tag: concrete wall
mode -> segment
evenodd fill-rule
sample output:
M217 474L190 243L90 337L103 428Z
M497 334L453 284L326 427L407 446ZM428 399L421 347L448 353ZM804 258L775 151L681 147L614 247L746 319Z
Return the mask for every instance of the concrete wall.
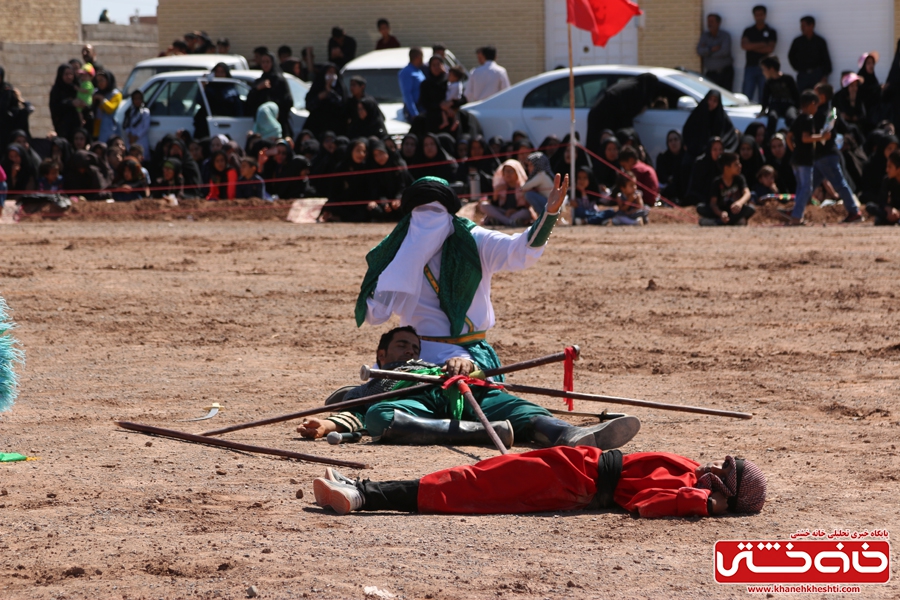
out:
M82 42L67 43L29 42L13 43L4 41L0 46L0 64L6 68L7 81L20 90L24 99L34 104L35 110L30 119L30 126L33 137L45 137L52 127L49 110L49 93L54 81L58 66L73 58L81 58ZM84 39L95 47L98 61L114 74L119 84L123 84L135 63L156 56L158 52L158 40L155 27L151 25L129 26L105 24L85 26Z
M0 6L3 22L0 37L1 42L34 42L43 41L59 43L79 43L81 34L80 0L3 0Z
M213 38L228 37L234 52L250 57L253 46L266 45L274 52L281 44L289 44L297 55L303 46L314 45L317 60L325 60L327 40L334 25L341 25L358 42L358 55L373 50L378 36L376 22L381 16L390 20L394 34L404 46L427 45L442 41L469 68L476 67L475 48L490 44L498 47L498 63L506 67L513 82L544 71L544 0L518 0L508 3L467 0L444 2L429 0L414 3L398 0L330 0L326 2L311 2L304 0L258 0L251 5L241 0L159 0L158 11L161 50L190 30L204 30Z
M639 60L642 65L666 67L682 66L689 69L700 70L700 60L696 53L696 46L701 29L702 0L641 0L639 3L644 13L643 26L639 32Z

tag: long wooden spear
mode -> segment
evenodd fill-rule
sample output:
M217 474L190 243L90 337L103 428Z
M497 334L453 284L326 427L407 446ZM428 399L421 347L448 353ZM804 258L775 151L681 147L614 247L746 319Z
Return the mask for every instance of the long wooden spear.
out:
M620 397L570 392L545 388L507 383L494 383L509 391L563 398L570 398L598 402L602 402L682 412L686 412L744 419L751 419L752 415L748 413L700 407L657 402ZM361 379L365 380L372 378L402 380L441 385L446 379L445 377L375 369L363 366L360 372Z

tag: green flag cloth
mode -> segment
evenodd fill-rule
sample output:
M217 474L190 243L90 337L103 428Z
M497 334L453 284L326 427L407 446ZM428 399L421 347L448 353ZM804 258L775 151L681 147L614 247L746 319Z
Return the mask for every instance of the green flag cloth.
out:
M17 453L4 453L0 452L0 463L24 461L27 460L27 456Z

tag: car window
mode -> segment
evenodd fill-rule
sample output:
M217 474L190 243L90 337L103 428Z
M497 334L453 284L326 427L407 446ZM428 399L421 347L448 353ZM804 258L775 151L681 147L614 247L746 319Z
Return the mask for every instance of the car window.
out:
M133 69L128 79L122 92L124 97L128 97L132 91L140 88L144 83L157 74L157 69L154 67L142 67Z
M196 81L173 81L167 83L153 101L149 108L152 116L188 117L193 117L200 109L198 93L198 85Z
M587 76L580 76L575 78L576 96L576 108L591 108L603 92L617 81L618 77L614 75L591 75Z
M342 73L342 78L346 87L349 84L350 78L357 75L361 76L366 79L366 93L375 98L378 103L402 103L403 101L398 80L399 69L355 69L353 70L347 70Z
M670 110L676 110L678 107L678 99L683 96L685 96L685 94L679 90L661 81L660 81L656 90L656 98L654 98L654 102L660 98L665 98L668 104L666 108Z
M150 101L164 81L153 81L143 92L144 102L146 103Z
M292 95L294 108L298 110L303 110L306 108L305 103L305 97L309 90L297 80L286 78Z
M569 108L569 81L567 76L544 84L531 91L525 98L523 102L523 108ZM583 75L575 78L575 108L590 108L602 92L608 87L615 76L603 75Z
M694 96L698 101L704 97L712 89L720 92L722 99L722 103L723 107L744 106L748 104L735 96L730 92L707 80L685 73L676 73L665 78L692 91Z
M242 116L243 107L250 89L248 84L242 81L218 79L206 85L205 90L208 102L213 116L224 117L233 117Z

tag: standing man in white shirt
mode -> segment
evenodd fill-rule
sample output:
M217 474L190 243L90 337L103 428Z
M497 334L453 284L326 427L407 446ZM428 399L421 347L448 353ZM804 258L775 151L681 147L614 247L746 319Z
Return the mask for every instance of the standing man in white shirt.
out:
M469 102L473 102L485 99L509 87L510 84L506 69L495 62L496 56L496 48L492 46L485 46L475 50L480 66L473 69L469 76L466 92L466 97Z

